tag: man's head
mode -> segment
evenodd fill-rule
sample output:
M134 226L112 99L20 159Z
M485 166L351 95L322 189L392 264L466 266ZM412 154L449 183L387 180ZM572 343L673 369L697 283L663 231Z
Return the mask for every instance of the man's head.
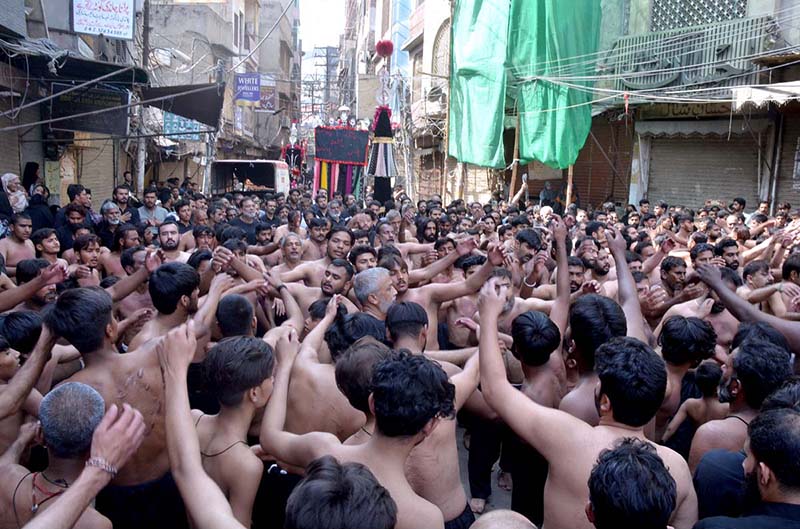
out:
M754 260L747 264L742 271L742 276L743 280L748 287L752 289L757 289L772 284L773 280L769 263L763 260Z
M438 225L434 219L423 217L417 223L417 232L418 240L422 243L434 243L438 238Z
M369 245L357 245L352 248L349 254L348 258L357 273L367 269L377 267L377 251Z
M166 251L172 251L177 250L180 242L180 234L178 225L175 221L169 220L161 224L158 229L159 242L162 249Z
M108 225L115 226L119 225L121 222L121 214L119 206L114 202L110 200L106 200L101 206L100 212L104 220Z
M103 398L93 387L77 382L67 382L53 389L45 395L40 404L39 415L44 443L52 457L63 459L85 459L90 449L93 433L105 414L105 403Z
M420 350L424 350L427 337L428 327L428 316L423 307L416 303L412 302L399 302L394 304L388 309L386 320L386 325L388 337L394 342L404 338L409 338L417 341Z
M18 262L16 268L16 276L17 284L20 286L27 283L40 275L42 270L50 266L50 262L44 259L38 258L36 259L25 259ZM36 291L29 301L38 306L43 306L56 300L57 292L55 285L48 285L42 287Z
M625 315L620 306L609 298L593 294L589 294L578 298L571 306L570 311L569 341L573 344L571 348L579 362L579 368L588 371L594 370L595 354L599 347L615 337L625 336L627 332L627 324Z
M348 315L344 306L340 305L337 312L337 316L332 325L325 331L324 338L334 363L338 361L339 357L356 341L364 337L368 336L378 340L384 340L386 332L384 323L369 315L361 312Z
M265 406L272 392L274 357L272 347L263 340L252 336L231 336L223 339L210 350L204 364L205 374L209 389L217 397L222 407L235 407L246 401L257 409Z
M354 270L351 264L346 260L339 258L334 258L331 262L325 269L321 284L321 290L325 296L332 296L336 294L347 294L351 287Z
M20 310L18 311L10 312L0 316L0 336L3 336L12 349L23 355L28 355L33 351L40 336L43 319L39 312L28 310Z
M158 190L154 187L150 187L145 189L143 193L143 203L146 209L152 210L156 207L157 201Z
M540 251L542 247L542 243L541 238L535 230L531 229L525 229L518 231L515 237L519 243L519 247L517 251L517 257L521 263L526 263L533 259L538 251Z
M366 466L356 463L341 464L331 456L325 456L310 463L306 470L305 477L294 489L289 498L286 506L285 529L393 529L397 520L397 507L388 490L384 488Z
M336 226L327 232L327 255L329 259L346 259L354 241L353 233L347 228L340 226Z
M548 362L551 354L557 349L561 342L561 335L559 329L547 315L537 311L529 311L519 315L513 320L511 334L513 339L512 354L525 365L532 367L541 366Z
M32 221L30 216L25 213L17 213L12 215L9 226L11 230L11 234L18 240L23 241L30 239L32 232Z
M714 256L714 246L707 243L698 243L690 250L690 256L693 266L696 268L701 265L710 264Z
M421 355L412 355L406 352L400 352L392 355L376 365L373 372L370 406L376 418L376 429L383 435L390 437L414 437L420 435L427 436L433 429L439 419L450 419L454 417L455 411L454 405L455 389L440 365Z
M772 343L756 339L748 339L743 342L733 351L724 367L719 389L719 401L724 402L740 402L755 410L759 408L765 398L791 376L790 355L786 350Z
M601 451L589 478L589 501L586 508L587 519L598 529L617 529L621 527L656 529L666 529L677 503L677 489L676 482L653 446L646 441L633 438L624 438L612 448Z
M568 265L570 284L570 292L573 293L577 292L582 286L585 280L585 266L582 260L578 257L570 256L568 259Z
M667 363L676 366L682 366L686 365L693 366L713 355L717 340L717 336L712 325L706 321L693 317L673 316L663 323L662 332L659 338L662 349L662 356Z
M81 235L75 238L73 244L73 251L79 263L94 269L98 267L101 246L101 242L98 236L91 234L86 235Z
M600 418L611 416L615 422L631 427L641 428L653 418L664 400L667 383L667 373L664 361L652 348L635 338L619 337L612 339L598 348L596 352L595 369L600 380L596 392L596 402Z
M586 269L594 270L595 268L599 250L598 244L596 240L590 237L586 237L579 241L576 250L576 256L581 259Z
M376 234L378 239L382 245L390 245L396 243L396 234L393 228L387 221L382 221L377 224L376 229Z
M126 185L119 185L114 188L113 193L113 201L122 206L127 207L129 200L130 192L130 188Z
M120 259L120 263L127 274L132 275L142 267L145 266L145 261L147 253L147 250L145 246L138 246L133 248L129 248L122 252Z
M51 255L57 255L60 251L60 243L56 231L51 228L41 228L32 233L31 240L36 251L36 255L40 256L44 254Z
M83 354L91 353L100 349L106 344L111 344L115 343L117 332L117 323L112 314L113 303L110 295L104 290L95 287L70 289L63 292L56 301L47 308L44 315L44 322L52 331L56 335L64 338Z
M80 226L84 225L86 218L86 208L80 204L70 203L65 207L64 212L68 225L73 226Z
M800 285L800 253L795 253L786 258L782 266L782 279L796 284Z
M741 264L741 259L737 242L734 240L729 238L725 238L717 241L715 248L715 254L720 257L722 257L725 262L725 266L733 270L737 270Z
M741 197L735 197L732 202L730 209L734 212L742 212L746 206L746 202L745 198Z
M672 291L679 291L683 289L685 283L686 273L686 264L682 259L672 256L668 256L662 260L660 268L660 273L663 283Z
M790 495L795 496L800 492L800 412L796 408L781 408L764 411L753 420L748 427L748 439L745 443L746 458L743 464L747 480L751 483L755 482L763 501L781 503Z
M371 385L374 365L390 356L391 350L387 346L370 336L366 336L359 339L338 358L335 365L335 377L337 386L354 408L366 414L370 414L369 403L369 396L372 392Z
M122 224L114 233L112 247L112 251L117 252L121 252L126 249L138 246L141 244L139 233L135 226L131 224Z
M197 309L200 279L197 271L187 264L176 262L169 262L158 267L150 276L148 288L154 306L159 313L166 315L172 314L179 309L188 314L193 314Z
M363 307L370 306L377 309L380 313L385 315L389 308L396 298L396 292L392 284L392 280L388 270L376 267L359 272L354 279L353 288L357 299Z
M216 312L216 318L222 337L245 336L252 336L255 330L256 322L253 306L247 298L239 294L228 294L220 300Z

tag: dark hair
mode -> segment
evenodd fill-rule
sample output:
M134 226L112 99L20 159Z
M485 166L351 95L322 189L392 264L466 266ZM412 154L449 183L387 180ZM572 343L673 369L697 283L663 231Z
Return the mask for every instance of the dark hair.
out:
M586 267L582 260L579 258L575 256L569 256L568 259L568 267L579 267L583 269L587 268Z
M76 204L70 203L64 209L65 219L68 218L70 213L76 212L80 214L81 216L86 217L87 213L86 208L80 204Z
M111 251L115 251L120 250L120 243L124 238L129 231L134 231L138 232L137 228L133 224L126 223L119 226L114 233L112 241L112 246Z
M602 228L604 228L604 223L597 221L590 221L585 228L585 235L591 237Z
M158 194L158 192L157 188L151 186L147 188L143 191L142 196L149 194Z
M332 266L345 269L346 274L348 282L352 278L355 273L354 267L351 263L344 259L337 259L339 258L331 260L330 266Z
M351 247L355 242L355 238L354 234L351 230L344 226L340 225L334 225L328 232L326 236L327 240L329 241L335 233L346 233L350 240Z
M84 186L80 184L70 184L67 188L67 193L70 203L85 190Z
M429 323L426 311L422 306L414 302L396 302L389 307L386 317L386 327L393 342L404 336L416 338L419 337L422 331Z
M373 255L377 260L377 251L370 246L366 245L356 245L350 249L348 258L351 264L355 267L357 258L364 254L369 253Z
M10 223L12 225L16 225L19 220L31 220L31 218L27 213L21 212L20 213L16 213L11 216Z
M454 247L456 244L453 240L448 237L441 237L434 242L434 250L438 250L447 244L452 244Z
M716 362L709 360L703 362L696 368L694 373L695 377L695 382L704 397L712 397L716 394L722 375L722 369Z
M247 298L238 294L230 294L220 299L216 312L216 317L221 333L223 337L240 336L246 336L251 334L252 326L252 320L254 313L253 306Z
M222 406L235 406L241 403L247 390L258 386L273 374L274 354L271 346L263 340L252 336L235 336L225 338L216 344L209 352L204 364L204 370L209 389L214 393ZM233 296L226 296L226 300Z
M384 323L369 315L364 313L347 314L347 310L341 303L337 310L337 315L332 325L325 331L324 338L334 363L345 350L357 340L365 336L371 336L377 340L381 341L385 339L385 327Z
M542 241L540 236L535 230L531 229L523 229L517 233L515 238L518 242L522 243L526 243L529 247L536 251L541 250L542 246Z
M150 276L148 287L153 304L157 311L162 314L171 314L175 312L182 296L190 297L199 286L200 280L197 271L187 264L176 262L169 262L158 267Z
M677 484L654 447L649 442L632 438L624 438L611 449L601 451L588 480L589 498L594 516L594 526L598 529L615 529L619 527L645 528L649 529L666 528L677 503Z
M705 359L709 358L713 355L717 340L717 335L712 325L706 321L693 317L674 316L664 322L659 340L662 350L662 356L667 363L674 365L694 364Z
M365 413L369 413L368 398L372 391L371 384L374 366L380 361L388 357L391 351L387 346L371 337L367 336L358 340L341 355L335 366L335 374L336 384L354 408Z
M694 246L690 251L690 258L693 263L696 260L700 253L707 252L711 251L713 255L715 252L714 246L710 244L706 243L699 243Z
M113 305L112 298L105 290L95 287L70 289L61 293L56 302L45 308L44 322L56 335L64 338L82 354L94 352L103 345L106 326L111 322Z
M43 321L42 317L38 312L27 310L19 310L21 311L10 312L0 316L0 334L5 338L12 348L26 355L32 352L39 338Z
M620 306L609 298L593 294L588 294L579 298L571 305L569 317L571 336L587 368L591 369L595 362L595 353L599 347L613 338L627 335L627 324L625 315Z
M5 351L7 351L11 347L9 342L8 341L4 336L0 335L0 352ZM0 322L2 322L2 318L0 315Z
M188 259L187 264L196 270L198 270L203 261L209 261L213 259L213 253L207 249L203 250L197 250L192 253Z
M732 366L744 392L744 400L752 409L758 409L767 396L781 386L781 384L791 376L790 356L787 351L774 344L759 339L748 339L741 343L732 359Z
M372 381L372 391L377 429L384 435L391 437L413 436L419 433L432 418L450 419L454 417L455 411L454 404L455 388L440 365L421 355L413 355L404 350L391 355L374 366Z
M596 370L600 380L600 393L606 395L611 403L614 420L627 426L640 427L648 423L655 415L664 400L667 382L667 374L664 362L649 346L634 338L626 337L613 338L596 350Z
M187 200L185 199L181 199L176 202L173 206L174 211L177 213L179 212L181 208L186 207L191 207L191 203Z
M790 408L800 412L800 377L795 375L785 381L781 386L766 397L762 403L760 410L762 412L772 409L783 408Z
M397 519L397 507L389 492L377 480L367 467L358 463L339 464L333 456L325 456L310 463L306 470L305 478L295 487L287 501L284 529L339 529L350 528L393 529Z
M722 267L720 270L721 275L724 282L728 282L732 284L737 288L743 285L742 278L733 270L727 267Z
M102 246L100 238L96 235L92 234L87 234L76 237L73 242L73 250L76 254L83 250L87 249L91 244L96 243Z
M204 225L195 225L192 230L192 235L194 239L202 235L207 234L214 236L215 235L214 231L211 227Z
M550 356L558 347L561 341L560 331L553 321L546 315L537 311L527 311L516 317L512 323L511 335L513 339L512 354L524 364L530 366L541 366L548 362Z
M247 243L241 239L235 238L229 238L221 245L232 252L239 252L243 254L247 253Z
M40 275L40 271L50 266L50 262L44 259L37 258L35 259L24 259L19 261L16 266L16 276L17 284L20 285L27 283Z
M216 237L218 242L223 245L227 242L231 240L236 240L241 241L247 237L245 230L236 226L224 225L219 225L223 228L221 230L216 232Z
M674 269L678 267L686 267L686 264L683 259L673 256L666 256L662 261L659 269L663 272L669 272Z
M30 239L35 248L36 244L37 245L42 243L44 239L46 239L52 235L56 233L56 229L44 227L46 228L40 228L34 231L31 235ZM37 256L39 255L39 251L37 248Z
M789 280L792 271L796 272L800 277L800 254L796 253L787 257L782 266L782 276L783 280Z
M637 243L634 247L634 252L640 255L641 255L644 249L648 247L653 247L651 243L649 242L642 241Z
M330 297L323 297L312 302L309 306L308 311L309 317L315 320L322 320L324 317L326 311L327 305L330 301Z
M748 428L750 450L757 461L766 464L775 475L781 489L795 490L800 489L800 412L794 409L783 408L770 410L761 413L752 420Z
M770 266L768 262L763 260L755 260L748 263L744 268L742 272L742 276L745 281L752 275L756 274L758 272L764 272L768 274L770 270Z
M736 247L738 252L738 243L734 240L730 238L724 238L716 242L715 249L715 256L722 256L725 248L730 247Z

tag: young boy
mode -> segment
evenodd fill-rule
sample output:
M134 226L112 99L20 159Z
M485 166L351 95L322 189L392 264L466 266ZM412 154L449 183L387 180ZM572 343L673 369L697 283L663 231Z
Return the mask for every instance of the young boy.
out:
M57 257L61 250L60 243L55 229L49 228L40 228L31 235L31 242L33 243L36 253L36 257L47 260L51 264L62 264L65 268L68 264L66 260Z
M253 452L247 444L247 433L256 412L266 406L272 391L274 357L272 347L263 340L250 336L237 336L223 339L211 349L204 363L209 390L216 395L221 407L217 415L205 415L197 409L192 411L200 444L203 467L220 488L229 500L234 516L245 527L250 527L254 500L262 477L263 463Z
M712 360L707 360L700 364L695 371L695 381L702 393L702 397L687 399L680 407L669 423L662 438L662 443L668 440L688 417L694 423L694 428L698 428L703 424L712 420L723 419L728 416L729 403L720 403L718 396L718 386L723 373L720 366Z
M76 279L80 287L99 286L101 279L100 273L98 270L101 246L100 240L98 236L90 234L76 237L73 246L74 255L77 259L76 263L72 264L69 269L69 275Z

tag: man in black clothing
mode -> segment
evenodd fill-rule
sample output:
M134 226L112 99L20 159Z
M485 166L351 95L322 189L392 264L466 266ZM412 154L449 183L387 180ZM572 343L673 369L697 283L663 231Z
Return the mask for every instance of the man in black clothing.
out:
M113 195L113 202L119 207L121 218L121 222L138 226L140 222L140 217L137 208L133 207L130 187L127 185L119 185L114 188Z
M743 465L745 470L748 486L758 489L762 502L739 519L722 516L707 518L696 523L695 529L800 529L800 412L792 408L783 408L764 411L752 421L748 428L748 440L745 445L746 458Z
M79 205L88 210L91 206L91 197L82 184L70 184L67 188L67 194L71 204ZM58 228L63 225L67 224L66 213L66 206L57 211L55 217L55 227Z
M257 241L256 238L256 229L258 209L251 197L244 197L241 202L241 211L240 216L228 223L232 226L240 228L246 233L248 245L255 245Z

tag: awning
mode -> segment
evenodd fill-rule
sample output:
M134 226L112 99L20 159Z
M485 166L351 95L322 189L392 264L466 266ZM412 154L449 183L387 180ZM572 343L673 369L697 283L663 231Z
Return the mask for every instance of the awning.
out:
M692 120L670 121L655 120L651 121L636 121L635 130L638 135L667 138L677 137L740 135L763 132L770 124L769 119L752 119L748 120L738 119L725 119L713 120L708 119L704 120Z
M224 99L225 89L224 84L219 85L213 84L171 86L167 87L151 87L142 89L142 97L144 101L163 98L159 101L149 104L149 106L200 122L216 129L218 128Z
M796 81L791 82L777 83L766 85L757 85L732 88L733 110L738 111L742 109L745 105L751 105L755 107L760 107L772 102L778 105L783 105L790 101L800 99L800 82Z

